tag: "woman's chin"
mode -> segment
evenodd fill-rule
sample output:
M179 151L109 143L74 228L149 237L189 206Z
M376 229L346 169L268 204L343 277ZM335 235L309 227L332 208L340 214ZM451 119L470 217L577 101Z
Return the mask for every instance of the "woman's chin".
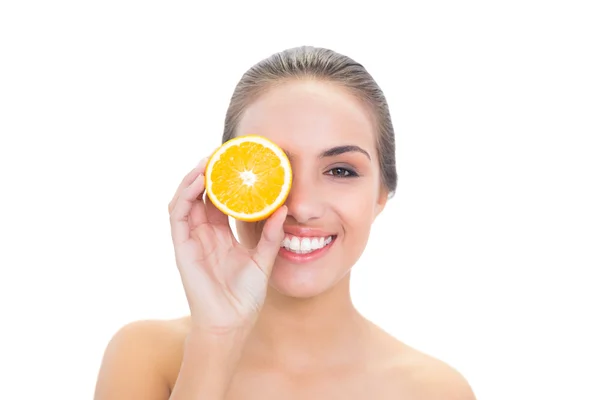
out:
M277 293L286 297L294 298L299 299L306 299L318 296L320 294L325 291L315 285L307 284L306 283L300 284L292 282L279 282L271 280L270 284L270 288L274 289Z
M314 297L328 291L338 283L345 273L339 274L332 273L331 269L325 268L318 265L312 265L308 264L300 265L284 262L278 262L274 265L269 284L272 289L285 296L304 299Z

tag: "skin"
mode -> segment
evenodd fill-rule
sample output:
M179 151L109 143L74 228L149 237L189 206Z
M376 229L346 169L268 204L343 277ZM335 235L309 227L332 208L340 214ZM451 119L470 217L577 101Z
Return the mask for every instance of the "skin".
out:
M368 109L345 89L330 83L311 81L293 81L271 89L249 106L237 128L240 133L258 133L272 140L288 152L294 173L294 182L284 209L266 222L236 222L240 248L236 257L249 264L243 249L261 249L267 232L280 242L284 230L301 227L318 229L337 236L331 248L318 260L300 265L273 253L274 261L265 269L269 281L264 283L264 298L257 303L258 312L250 312L251 307L241 307L228 314L216 296L207 299L194 297L204 288L192 287L191 282L203 278L184 274L185 268L180 268L192 314L181 319L165 321L138 321L125 326L113 337L106 350L98 378L95 396L97 400L142 398L150 400L169 400L178 379L183 380L182 363L201 365L191 374L196 376L205 364L222 365L208 356L185 362L191 335L196 332L242 326L243 339L219 343L200 341L200 348L239 348L233 361L227 363L230 372L223 384L226 390L213 398L240 399L333 399L475 399L473 392L463 377L450 366L404 344L386 333L358 313L350 297L350 271L365 249L372 224L386 204L387 190L381 183L377 160L375 122ZM327 150L344 145L356 146L364 151L349 151L331 156L322 156ZM180 186L178 194L187 186L194 187L201 165ZM212 322L208 330L204 324L208 318ZM212 307L201 308L208 301ZM217 242L219 236L209 236Z

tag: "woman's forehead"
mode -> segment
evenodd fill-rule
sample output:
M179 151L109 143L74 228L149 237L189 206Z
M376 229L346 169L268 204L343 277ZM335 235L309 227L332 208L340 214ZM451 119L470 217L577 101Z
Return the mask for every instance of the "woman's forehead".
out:
M316 146L320 149L338 146L358 146L370 152L374 149L376 131L368 108L346 90L337 85L318 81L294 81L271 88L247 107L238 126L237 135L258 134L268 138L291 151L297 148L311 148Z

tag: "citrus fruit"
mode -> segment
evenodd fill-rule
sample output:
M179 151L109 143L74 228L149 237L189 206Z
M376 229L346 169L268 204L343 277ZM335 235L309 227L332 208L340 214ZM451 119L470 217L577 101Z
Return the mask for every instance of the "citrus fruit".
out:
M258 221L266 218L284 203L289 193L292 182L292 169L288 158L283 150L273 142L259 135L245 135L231 139L220 146L209 158L205 172L205 185L207 195L214 205L224 213L238 220L247 221Z

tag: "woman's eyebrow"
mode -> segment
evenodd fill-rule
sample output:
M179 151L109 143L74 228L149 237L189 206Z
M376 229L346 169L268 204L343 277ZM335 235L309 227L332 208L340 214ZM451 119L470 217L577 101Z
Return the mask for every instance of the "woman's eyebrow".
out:
M330 157L350 152L356 152L364 154L370 161L371 158L368 152L362 148L358 146L354 145L344 145L342 146L336 146L326 150L322 152L319 156L319 158L323 158ZM294 157L290 151L283 149L288 158L288 159L292 160Z
M333 147L324 151L320 154L320 158L329 157L339 155L344 153L353 152L358 152L364 154L370 161L371 158L368 152L362 148L358 146L354 145L346 145L340 146Z

